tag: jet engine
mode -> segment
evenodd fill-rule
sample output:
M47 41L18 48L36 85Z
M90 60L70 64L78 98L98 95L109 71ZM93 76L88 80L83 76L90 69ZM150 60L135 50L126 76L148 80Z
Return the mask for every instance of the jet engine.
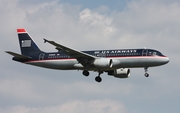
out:
M95 59L93 63L94 66L98 68L111 68L112 66L112 59L102 58L97 58L99 59Z
M107 69L111 68L114 68L120 65L120 60L116 59L100 58L96 59L95 59L93 63L93 65L97 67L98 68L109 68Z
M108 71L108 75L113 76L117 78L128 78L130 75L130 69L126 68L119 68L121 69L111 70L113 71Z

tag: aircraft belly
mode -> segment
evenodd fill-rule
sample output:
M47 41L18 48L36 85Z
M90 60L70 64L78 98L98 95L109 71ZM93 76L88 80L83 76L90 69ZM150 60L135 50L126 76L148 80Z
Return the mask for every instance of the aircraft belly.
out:
M27 64L40 67L45 67L45 63L43 62L29 62L25 63Z
M59 69L65 70L68 69L66 70L70 69L74 69L73 65L78 61L72 60L65 60L61 61L63 60L60 60L56 61L46 62L45 64L48 68Z
M75 63L76 65L77 61L75 60L46 60L42 61L32 62L28 63L29 64L41 67L53 69L66 70L75 69L74 66Z

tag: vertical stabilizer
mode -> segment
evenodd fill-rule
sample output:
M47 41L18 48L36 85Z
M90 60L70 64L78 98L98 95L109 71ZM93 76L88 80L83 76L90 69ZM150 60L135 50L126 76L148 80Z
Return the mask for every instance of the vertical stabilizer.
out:
M22 55L26 55L37 54L41 52L41 51L32 39L25 29L21 28L19 29L17 29L18 36L19 40L20 47Z

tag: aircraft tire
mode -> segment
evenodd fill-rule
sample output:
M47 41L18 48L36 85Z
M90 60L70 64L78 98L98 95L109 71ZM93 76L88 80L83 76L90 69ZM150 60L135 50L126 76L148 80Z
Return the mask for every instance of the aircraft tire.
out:
M96 82L101 82L102 80L103 79L99 76L98 75L95 79Z
M81 73L85 76L89 76L89 71L85 70Z
M147 73L143 74L146 76L144 77L149 77L149 74Z

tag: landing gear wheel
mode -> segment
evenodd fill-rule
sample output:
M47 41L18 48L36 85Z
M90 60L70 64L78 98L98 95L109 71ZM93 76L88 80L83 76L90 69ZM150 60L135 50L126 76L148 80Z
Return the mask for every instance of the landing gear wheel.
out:
M147 73L143 74L146 76L144 77L149 77L149 74Z
M103 79L99 76L98 76L94 79L98 82L101 82L102 80Z
M147 77L149 77L149 74L147 73L148 71L148 67L144 67L145 72L144 76Z
M81 73L85 76L89 76L89 72L86 70L85 70Z

